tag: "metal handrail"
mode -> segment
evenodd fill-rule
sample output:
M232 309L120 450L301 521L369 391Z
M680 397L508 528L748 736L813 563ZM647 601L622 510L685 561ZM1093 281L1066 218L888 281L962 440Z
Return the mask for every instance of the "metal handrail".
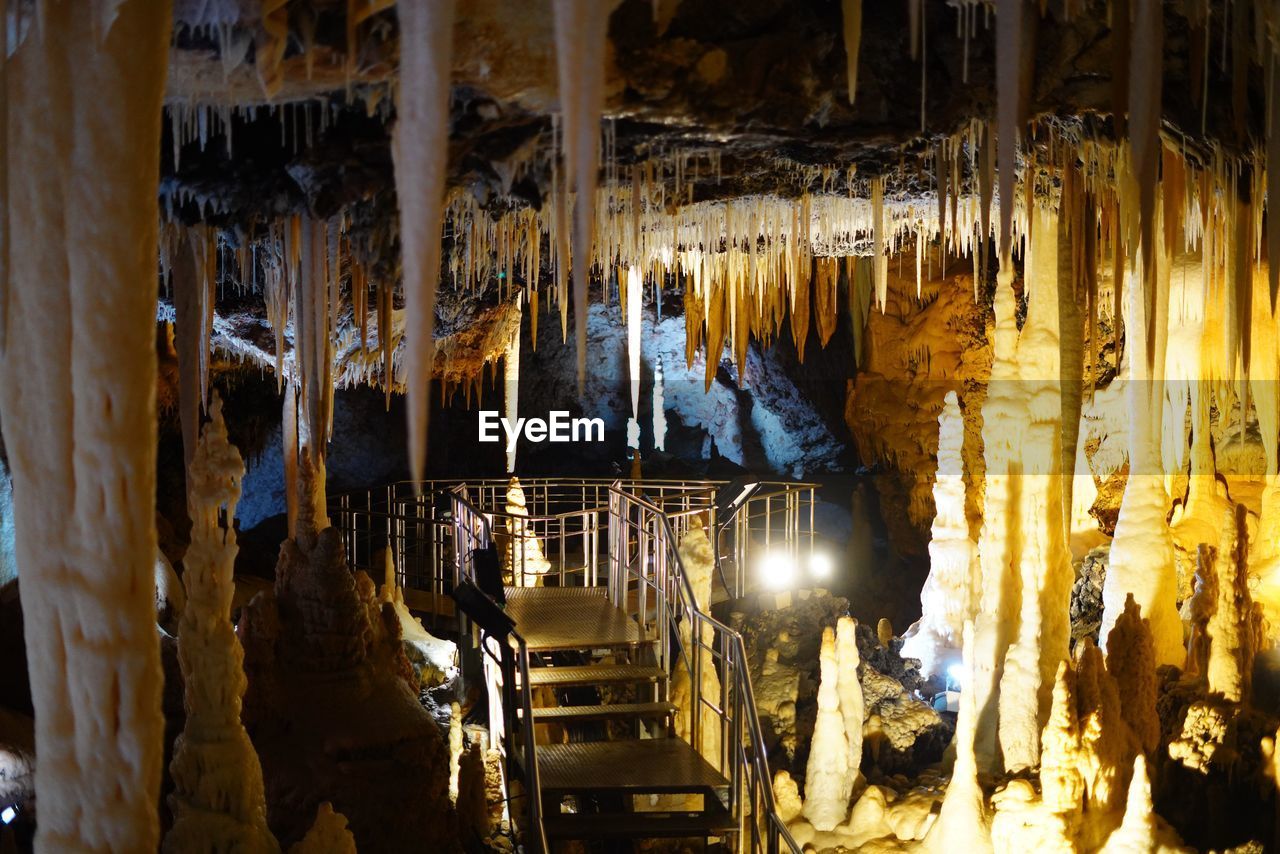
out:
M645 593L653 588L660 642L658 653L669 673L675 669L668 653L672 640L689 671L693 701L689 714L692 745L701 752L701 721L703 705L712 710L721 720L721 770L730 781L730 812L738 821L740 833L745 833L750 816L750 850L778 854L784 844L793 854L800 854L800 848L776 812L763 735L755 705L744 642L738 632L707 614L698 603L680 555L671 521L659 506L616 485L610 487L610 594L615 604L627 608L629 595L628 573L637 575L638 610L642 625L648 617ZM710 652L714 666L715 649L704 640L704 629L710 629L712 638L719 638L721 694L718 705L702 696L702 652ZM630 568L628 527L640 533L638 573ZM679 631L670 630L688 620L691 651ZM630 507L639 508L641 519L631 523ZM645 537L656 540L657 550L649 554ZM644 576L651 572L656 576L652 581ZM744 809L744 793L750 809Z
M520 679L519 690L521 745L524 755L524 783L529 804L530 830L533 834L534 854L547 854L551 851L546 834L542 811L540 776L535 748L534 725L528 644L518 630L511 628L507 638L494 638L501 646L502 656L495 655L486 641L492 637L481 628L479 646L482 654L496 662L503 676L503 691L507 696L502 708L507 714L503 724L503 740L510 742L511 751L504 743L504 757L509 761L515 750L512 694L516 690L511 678L518 668ZM475 583L474 554L477 549L487 548L492 541L490 522L459 490L451 492L457 544L466 543L469 548L455 548L454 586L463 580ZM514 662L509 659L512 640L516 644Z

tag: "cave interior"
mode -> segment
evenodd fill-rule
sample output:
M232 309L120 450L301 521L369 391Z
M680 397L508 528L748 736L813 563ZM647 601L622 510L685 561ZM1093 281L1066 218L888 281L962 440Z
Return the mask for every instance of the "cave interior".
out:
M0 852L776 852L1280 851L1280 283L1280 219L1268 211L1280 177L1280 4L1261 0L0 0L0 433Z

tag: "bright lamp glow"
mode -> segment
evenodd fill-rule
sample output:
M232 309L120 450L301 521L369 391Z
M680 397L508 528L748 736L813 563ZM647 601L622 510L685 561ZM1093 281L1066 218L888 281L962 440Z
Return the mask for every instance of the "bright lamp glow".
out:
M10 824L16 816L16 809L12 806L6 806L0 813L0 822L6 825Z
M954 690L960 690L962 686L962 678L964 674L964 669L962 663L957 662L948 666L946 670L946 675L948 683L948 687L954 686Z
M759 569L762 584L767 588L773 590L783 590L794 586L797 574L795 563L782 551L772 551L765 554L761 561Z
M814 579L823 580L828 579L832 576L834 569L834 565L830 556L822 552L813 552L809 559L809 570L811 575Z

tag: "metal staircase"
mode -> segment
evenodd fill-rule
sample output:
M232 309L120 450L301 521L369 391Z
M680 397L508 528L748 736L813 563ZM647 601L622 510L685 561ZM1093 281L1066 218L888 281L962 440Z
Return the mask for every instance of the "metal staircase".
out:
M489 695L491 737L506 751L508 780L513 800L524 798L524 841L527 850L548 850L561 840L693 838L724 851L775 852L800 850L778 819L741 636L700 609L677 551L677 538L701 513L711 531L709 490L657 489L653 500L617 482L596 493L607 500L608 545L605 577L596 571L595 553L585 550L573 563L581 578L567 576L563 556L558 572L531 577L522 565L509 567L505 607L488 617L481 616L492 602L460 610L473 620ZM526 517L506 518L503 509L477 506L475 492L460 484L450 491L457 590L481 590L476 556L493 545L495 526L522 536L530 522ZM686 673L688 740L675 735L679 710L670 695L673 678ZM720 688L712 697L703 692L703 668L714 668ZM597 532L603 507L596 507L595 523L574 530Z

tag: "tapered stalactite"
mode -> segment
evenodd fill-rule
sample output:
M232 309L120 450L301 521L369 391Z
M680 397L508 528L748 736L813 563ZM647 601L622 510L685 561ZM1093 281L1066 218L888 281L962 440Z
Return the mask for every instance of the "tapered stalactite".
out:
M519 400L519 378L521 350L521 325L517 320L506 349L504 359L504 414L510 423L515 424L518 418ZM506 452L506 472L512 474L515 468L518 444L518 433L508 437Z
M641 360L641 338L642 326L641 317L643 290L643 280L637 267L631 265L626 274L625 302L627 334L628 375L631 407L627 431L627 446L638 451L640 440L640 431L638 419L641 382L640 370Z
M572 236L572 272L579 389L585 385L587 361L587 300L595 222L595 195L598 173L600 123L604 94L605 60L609 19L616 0L553 0L560 104L564 131L565 168L576 192Z
M1146 327L1145 358L1149 368L1155 364L1158 339L1157 333L1155 240L1158 171L1161 157L1160 131L1163 71L1163 5L1161 0L1133 0L1133 20L1128 99L1133 173L1138 182L1140 243L1143 275L1141 283Z
M179 416L183 439L184 461L189 466L196 449L207 381L209 338L208 320L212 314L208 260L206 256L208 240L205 228L195 228L185 233L179 232L172 248L172 283L175 313L175 342L179 365Z
M156 406L157 204L161 110L169 54L170 3L127 0L112 5L113 17L92 15L71 3L43 4L39 26L32 26L7 62L10 281L21 284L6 294L10 336L0 376L0 408L14 481L16 542L39 767L35 782L39 812L36 851L155 851L159 842L158 802L162 756L161 673L154 611Z
M434 345L435 296L440 274L441 241L448 150L450 77L455 0L425 0L397 4L400 32L400 71L396 109L397 118L392 141L404 273L407 406L410 473L412 480L421 481L425 469L430 386Z
M1020 123L1022 18L1025 12L1025 0L998 0L996 20L996 59L998 138L998 177L1000 206L1000 237L998 245L1001 270L1005 268L1011 259L1014 190L1016 186L1018 140Z
M654 447L655 451L664 451L667 423L665 412L665 403L664 372L662 360L660 356L655 363L652 408Z
M863 23L863 0L842 0L843 41L846 53L848 98L851 105L855 103L858 77L858 67Z

